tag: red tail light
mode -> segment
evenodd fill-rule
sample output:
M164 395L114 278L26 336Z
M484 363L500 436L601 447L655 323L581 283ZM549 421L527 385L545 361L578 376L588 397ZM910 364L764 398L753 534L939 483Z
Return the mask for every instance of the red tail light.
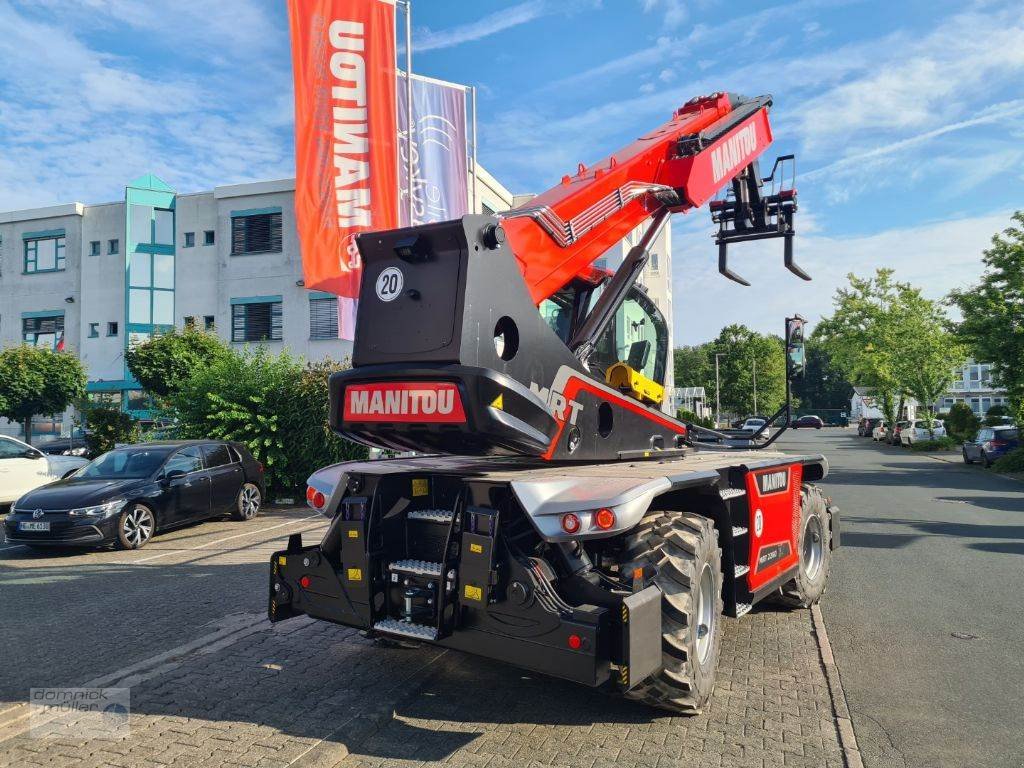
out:
M575 634L570 635L567 641L568 647L573 650L579 650L582 646L582 638Z
M1007 446L1008 444L1006 441L997 439L993 439L995 440L990 441L989 445L994 448L1002 448Z
M614 512L608 508L601 508L594 514L593 522L595 527L602 530L607 530L611 528L615 525L616 519Z
M304 575L299 579L300 586L304 589L308 589L311 583L311 579L308 575Z
M306 493L306 499L311 505L313 500L314 494L316 493L316 489L308 485Z

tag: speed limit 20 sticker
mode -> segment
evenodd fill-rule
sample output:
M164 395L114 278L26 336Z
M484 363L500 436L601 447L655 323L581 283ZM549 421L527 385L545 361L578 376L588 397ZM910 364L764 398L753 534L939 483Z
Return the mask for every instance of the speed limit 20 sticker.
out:
M388 267L381 272L376 281L376 293L379 299L384 302L390 302L399 296L402 290L404 283L404 276L401 270L396 267Z

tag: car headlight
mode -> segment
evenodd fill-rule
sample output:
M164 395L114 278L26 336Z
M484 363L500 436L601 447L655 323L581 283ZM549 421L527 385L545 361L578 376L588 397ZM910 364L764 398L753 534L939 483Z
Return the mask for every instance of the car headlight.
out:
M70 449L63 451L63 455L74 456L83 456L87 453L87 448L83 446Z
M119 513L126 503L126 499L118 499L98 505L79 508L69 510L68 514L71 516L81 517L104 518Z

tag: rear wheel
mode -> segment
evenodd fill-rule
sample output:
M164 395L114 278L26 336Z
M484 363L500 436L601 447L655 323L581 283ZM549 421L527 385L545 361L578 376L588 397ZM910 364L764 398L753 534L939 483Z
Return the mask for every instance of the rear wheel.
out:
M721 557L716 529L710 519L695 514L670 511L654 511L649 513L626 541L622 567L625 571L652 564L659 572L655 580L662 591L662 670L626 693L626 697L660 708L690 714L699 714L712 695L721 644L722 586Z
M987 468L991 467L992 463L986 453L983 450L981 453L981 462L984 467Z
M782 586L780 593L780 602L795 607L808 607L816 603L824 592L830 567L831 551L831 518L824 496L816 486L805 484L801 490L801 514L800 535L797 545L800 557L798 571L794 578Z
M233 516L237 520L250 520L257 516L262 502L262 495L258 486L252 483L247 482L241 487L239 491Z

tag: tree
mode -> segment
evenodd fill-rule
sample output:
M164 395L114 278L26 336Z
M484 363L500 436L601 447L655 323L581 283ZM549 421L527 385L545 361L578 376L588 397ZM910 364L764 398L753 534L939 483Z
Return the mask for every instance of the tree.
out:
M816 336L815 331L805 343L806 365L804 375L795 379L792 386L794 396L799 398L803 409L847 409L854 389L841 369L833 362L826 343Z
M705 391L709 392L708 387L710 381L710 391L713 396L714 376L714 366L713 357L709 357L709 344L677 347L673 350L674 372L674 383L676 387L705 387Z
M720 396L722 409L739 414L773 413L785 402L785 378L786 370L784 348L781 338L759 334L742 325L731 325L722 329L718 337L708 345L708 357L713 361L715 352L722 354L720 361ZM712 371L712 391L714 386Z
M901 414L906 397L913 396L926 410L921 414L931 430L934 417L931 406L945 390L953 376L953 369L964 360L964 350L948 330L948 322L937 303L923 297L918 288L893 280L893 270L879 268L873 278L862 278L849 274L849 287L838 289L834 298L835 314L820 323L814 334L825 346L834 362L851 382L871 388L891 429Z
M994 426L1004 423L1002 418L1011 415L1009 408L998 404L991 407L986 413L984 422L986 426Z
M218 336L193 328L187 327L182 331L175 330L159 335L148 341L130 348L125 353L126 365L131 373L144 389L162 399L166 399L179 390L194 372L225 358L231 350Z
M48 415L61 412L84 395L87 380L85 372L78 358L67 352L57 352L46 348L19 345L0 352L0 416L21 423L24 427L26 443L31 441L31 421L33 416L39 414Z
M945 423L947 434L958 442L966 442L974 439L981 425L981 421L974 413L971 408L964 403L959 402L952 405L946 417Z
M995 377L1007 391L1018 420L1024 422L1024 212L1019 211L1011 217L1016 224L993 236L992 246L982 254L985 270L978 285L950 293L950 302L959 308L963 318L957 329L958 334L971 350L976 358L993 364Z

